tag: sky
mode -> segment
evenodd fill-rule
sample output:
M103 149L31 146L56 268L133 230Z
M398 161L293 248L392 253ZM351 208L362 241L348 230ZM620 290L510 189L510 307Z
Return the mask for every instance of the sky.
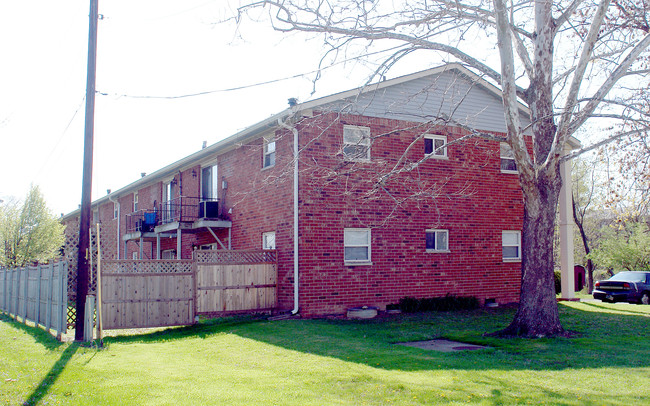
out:
M288 35L274 32L268 23L247 23L238 29L232 23L222 22L233 13L226 0L99 0L99 13L97 58L92 200L106 195L107 189L116 190L140 178L140 173L151 173L200 149L205 140L210 145L287 108L287 100L293 97L302 102L362 85L372 68L353 62L325 69L312 95L314 74L323 51L321 41L300 35ZM70 0L62 2L47 0L20 1L0 0L0 174L0 199L24 198L32 184L39 186L52 212L57 215L77 209L81 201L89 0ZM403 63L390 72L392 77L438 65L437 63Z

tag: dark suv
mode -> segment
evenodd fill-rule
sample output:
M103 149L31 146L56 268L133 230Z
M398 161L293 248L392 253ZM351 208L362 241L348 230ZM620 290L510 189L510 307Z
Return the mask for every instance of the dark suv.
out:
M613 302L625 301L631 303L650 304L650 272L625 271L617 274L607 280L596 282L593 297L602 301Z

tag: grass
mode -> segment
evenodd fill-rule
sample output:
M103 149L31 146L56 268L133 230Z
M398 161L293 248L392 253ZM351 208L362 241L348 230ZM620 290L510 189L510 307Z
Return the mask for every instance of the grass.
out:
M60 344L40 329L21 325L2 315L0 325L0 405L124 405L234 404L312 405L461 404L502 405L518 404L613 405L647 404L650 400L650 324L650 306L593 302L564 302L559 305L565 328L578 332L573 338L527 340L484 337L482 333L504 328L512 318L514 309L503 308L456 312L403 315L371 321L323 320L299 320L269 321L249 317L203 320L197 325L142 334L106 337L104 349L81 347L74 343ZM397 342L429 339L438 337L486 345L490 349L452 353L441 353L393 345Z

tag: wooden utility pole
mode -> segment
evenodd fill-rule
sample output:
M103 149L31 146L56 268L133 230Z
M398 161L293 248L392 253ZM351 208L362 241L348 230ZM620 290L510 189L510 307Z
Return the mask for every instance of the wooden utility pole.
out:
M85 313L85 302L88 291L89 273L90 240L89 236L91 213L91 200L93 153L94 127L95 92L96 60L98 13L98 0L90 0L89 30L87 72L86 98L83 169L82 192L79 229L79 246L77 268L76 317L75 330L75 341L84 341Z

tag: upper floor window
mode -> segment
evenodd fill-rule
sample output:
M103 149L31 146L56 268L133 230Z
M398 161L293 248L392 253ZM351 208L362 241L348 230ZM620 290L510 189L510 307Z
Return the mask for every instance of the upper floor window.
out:
M139 197L138 192L135 192L133 195L133 212L139 211L138 210L138 205Z
M349 125L344 125L343 132L343 153L345 158L351 160L370 161L370 146L371 142L370 133L370 128L366 127Z
M266 232L262 234L262 248L266 250L272 250L276 249L276 233L274 232Z
M502 172L512 173L516 173L517 171L516 163L514 158L514 154L510 146L504 142L500 142L500 163Z
M346 228L344 231L344 257L345 263L351 265L369 263L371 260L371 229L364 229Z
M448 230L432 229L426 231L426 252L449 252L449 234Z
M203 200L217 199L218 195L218 189L217 191L218 183L218 170L217 165L210 165L212 166L203 167L201 170L201 196Z
M521 260L521 231L502 231L502 252L503 260L508 261L514 261Z
M271 167L275 165L276 155L276 143L275 136L271 136L269 137L265 137L263 143L264 141L263 154L263 168Z
M425 149L425 155L430 155L433 157L447 158L447 146L446 148L447 141L447 137L443 135L424 135Z
M119 214L119 206L117 202L113 202L113 219L117 219Z

